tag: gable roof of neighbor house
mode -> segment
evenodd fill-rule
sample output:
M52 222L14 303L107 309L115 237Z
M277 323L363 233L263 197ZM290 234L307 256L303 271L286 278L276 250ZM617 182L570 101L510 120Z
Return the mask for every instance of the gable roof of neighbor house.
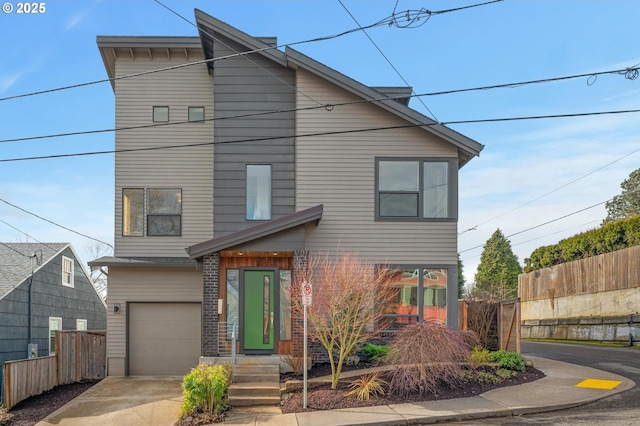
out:
M286 67L300 67L330 82L398 116L411 124L439 137L457 147L459 152L459 167L461 167L480 153L485 146L445 126L408 107L404 102L395 100L396 95L387 93L382 87L376 90L361 83L291 48L287 46L284 52L277 50L275 41L265 43L265 38L253 37L230 25L196 9L195 13L196 21L200 34L203 49L206 59L213 59L213 43L222 41L215 39L213 33L217 33L238 43ZM210 68L215 67L214 62L207 63ZM380 99L386 95L391 99Z
M295 213L287 216L276 219L242 230L220 237L190 246L186 250L191 259L196 259L210 253L222 250L262 238L306 224L316 221L316 226L322 217L323 211L323 205L321 204Z
M32 272L36 272L48 263L64 250L70 248L76 261L80 261L78 257L70 243L0 243L0 299L2 299L31 276ZM82 268L89 281L93 282L84 269Z

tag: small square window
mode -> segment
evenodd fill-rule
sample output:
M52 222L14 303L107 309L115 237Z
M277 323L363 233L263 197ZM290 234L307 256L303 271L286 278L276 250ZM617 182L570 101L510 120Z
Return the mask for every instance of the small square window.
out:
M62 256L62 282L63 286L74 287L74 263L73 259Z
M204 107L189 107L188 110L188 121L191 122L199 122L204 121L205 118Z
M85 319L76 319L76 330L81 331L86 331L87 329L87 320Z
M168 122L169 120L169 107L167 106L154 106L153 109L153 122Z

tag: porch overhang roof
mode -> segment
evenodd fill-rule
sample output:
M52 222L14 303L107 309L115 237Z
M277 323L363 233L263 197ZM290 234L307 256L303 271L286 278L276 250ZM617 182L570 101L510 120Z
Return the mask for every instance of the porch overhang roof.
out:
M183 267L195 267L196 263L192 260L186 257L123 257L105 256L94 260L87 263L92 270L102 267Z
M198 259L208 254L230 248L300 226L315 221L317 225L322 217L323 211L323 205L321 204L284 217L276 219L239 231L190 246L185 249L189 255L189 259Z

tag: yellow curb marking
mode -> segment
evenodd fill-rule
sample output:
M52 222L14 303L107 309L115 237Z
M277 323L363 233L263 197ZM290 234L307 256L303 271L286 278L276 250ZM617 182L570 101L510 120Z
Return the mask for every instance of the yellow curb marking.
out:
M615 388L623 382L619 381L608 380L592 379L585 379L585 380L577 384L576 387L587 388L600 389L611 390Z

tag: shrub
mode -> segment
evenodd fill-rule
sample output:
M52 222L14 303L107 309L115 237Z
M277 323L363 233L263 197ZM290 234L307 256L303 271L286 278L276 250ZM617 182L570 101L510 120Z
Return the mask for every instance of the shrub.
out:
M211 365L201 364L191 370L183 379L182 385L184 398L180 411L180 418L184 418L191 415L201 414L213 421L219 421L227 408L227 394L228 388L231 382L231 370L228 365L216 364Z
M369 342L370 343L366 343L362 349L362 354L370 361L374 362L383 361L389 352L390 346L385 344L381 345L374 344Z
M379 377L379 373L375 373L368 375L362 376L352 381L349 387L350 389L347 395L356 395L357 400L369 400L371 396L384 395L384 387L388 383Z
M286 354L282 356L282 357L285 362L292 368L294 374L298 376L304 374L304 357L301 355Z
M493 362L491 354L489 350L478 345L473 348L469 357L469 362L471 367L475 370L480 366L489 364Z
M345 360L345 364L348 366L357 366L360 362L360 358L356 355L350 355L352 356L348 356Z
M471 348L468 342L468 338L456 330L451 329L442 324L433 322L424 322L404 327L395 337L391 344L391 348L386 361L397 368L390 371L389 390L394 393L399 395L436 393L439 385L444 384L455 386L463 383L463 371L468 359Z
M525 361L523 356L515 352L510 352L501 350L491 353L491 357L493 362L497 363L500 368L517 371L525 371Z
M502 379L506 379L514 377L518 374L516 371L511 370L502 368L498 368L496 371L496 375Z

